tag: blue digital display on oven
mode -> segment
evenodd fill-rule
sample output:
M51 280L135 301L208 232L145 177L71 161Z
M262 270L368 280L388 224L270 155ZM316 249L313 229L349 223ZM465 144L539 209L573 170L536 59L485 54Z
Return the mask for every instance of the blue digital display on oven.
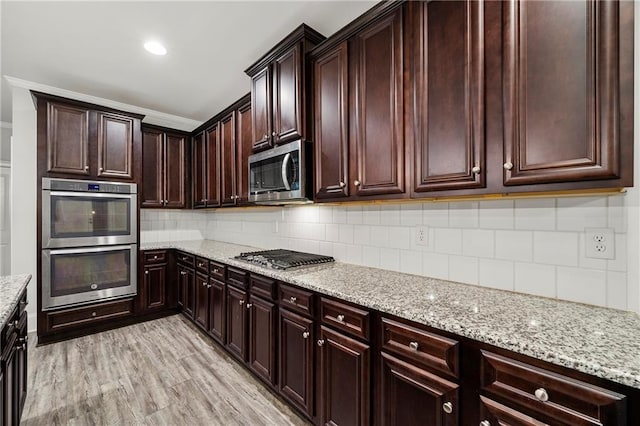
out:
M88 190L95 191L99 191L100 189L100 185L98 184L88 184Z

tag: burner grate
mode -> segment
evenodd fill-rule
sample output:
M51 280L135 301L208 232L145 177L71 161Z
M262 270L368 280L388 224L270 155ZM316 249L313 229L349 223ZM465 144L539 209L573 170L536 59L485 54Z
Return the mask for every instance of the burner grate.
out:
M335 261L334 257L283 249L276 249L272 250L267 250L242 253L234 258L261 265L265 267L282 270L300 266L313 265L331 262Z

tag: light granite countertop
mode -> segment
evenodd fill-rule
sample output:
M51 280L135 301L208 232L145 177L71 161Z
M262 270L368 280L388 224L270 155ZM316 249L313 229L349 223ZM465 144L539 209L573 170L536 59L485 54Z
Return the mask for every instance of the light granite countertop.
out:
M260 250L252 247L206 240L141 244L141 250L173 248L238 267L370 308L532 357L640 389L640 314L470 285L338 262L284 271L269 269L234 259L241 252Z
M31 274L22 274L23 275L0 276L0 330L4 327L13 310L17 304L20 296L31 280Z

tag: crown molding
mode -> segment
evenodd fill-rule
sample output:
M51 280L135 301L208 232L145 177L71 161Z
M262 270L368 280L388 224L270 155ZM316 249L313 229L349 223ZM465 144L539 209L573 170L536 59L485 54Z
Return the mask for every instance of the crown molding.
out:
M85 94L30 81L6 75L4 75L5 80L13 87L21 88L50 94L120 110L127 111L144 115L143 123L151 124L190 132L202 124L202 122L133 105Z

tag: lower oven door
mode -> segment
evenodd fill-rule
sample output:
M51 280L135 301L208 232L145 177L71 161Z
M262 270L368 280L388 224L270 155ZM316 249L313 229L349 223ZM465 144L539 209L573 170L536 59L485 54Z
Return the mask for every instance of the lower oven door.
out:
M135 295L137 291L137 244L126 245L44 250L42 252L42 310L48 310L64 306L77 305L127 296Z

